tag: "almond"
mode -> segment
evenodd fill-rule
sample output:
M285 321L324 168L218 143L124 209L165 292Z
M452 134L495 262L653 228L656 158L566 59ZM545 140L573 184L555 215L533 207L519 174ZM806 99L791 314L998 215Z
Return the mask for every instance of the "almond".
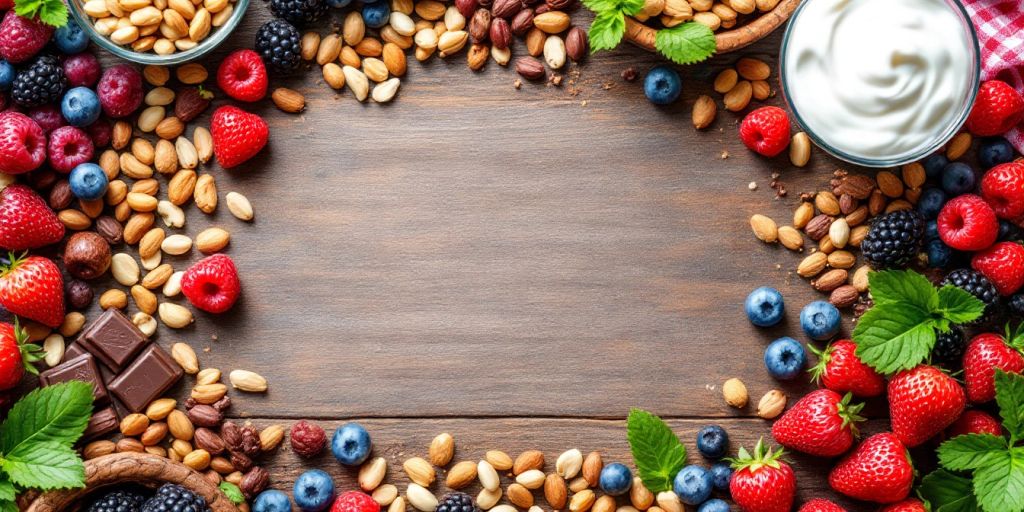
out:
M429 487L434 481L436 477L436 473L430 463L424 459L419 457L414 457L407 460L403 464L403 468L410 480L424 487Z
M856 261L856 256L851 252L843 250L838 250L829 254L827 258L828 264L831 268L846 269L852 268Z
M171 398L161 398L154 401L148 405L145 411L145 415L152 421L161 421L167 418L170 413L175 409L177 403L175 399Z
M490 450L485 453L484 459L494 467L497 471L506 471L513 468L514 462L512 458L505 452L498 450Z
M946 145L946 156L950 161L958 159L964 155L970 147L972 143L972 138L969 133L963 132L953 137Z
M869 275L871 271L870 267L867 265L863 265L855 271L851 280L852 285L860 292L867 292L869 288Z
M804 258L797 267L797 274L806 278L815 276L823 271L827 263L827 259L828 255L820 251L811 254Z
M773 419L781 415L786 406L787 398L783 392L778 390L770 390L759 400L757 411L757 415L764 419Z
M586 489L573 495L569 504L569 512L587 512L593 505L596 500L596 495L591 489Z
M861 293L852 285L843 285L832 291L829 298L829 302L836 307L840 309L850 307L855 304Z
M826 191L816 193L814 201L816 208L822 213L831 216L839 215L841 211L838 199L832 192Z
M515 477L516 482L531 490L540 488L544 485L545 476L544 472L539 469L531 469L523 472Z
M592 451L585 457L582 469L582 476L591 487L597 486L599 482L601 472L604 466L602 457L600 453L596 451Z
M572 449L562 453L556 460L555 469L557 474L568 480L573 478L579 474L582 468L583 460L583 455L579 449Z
M738 82L738 75L737 71L731 68L727 68L719 73L714 80L713 87L715 91L720 94L726 94L735 87Z
M565 31L569 26L571 20L568 14L560 11L548 11L534 16L533 21L535 27L548 34L558 34Z
M827 292L831 291L846 283L848 278L848 271L844 269L831 269L823 274L811 283L815 290Z
M601 495L594 503L590 509L594 512L614 512L616 509L616 503L615 498L609 495Z
M805 167L809 161L811 152L811 144L808 135L804 132L799 132L793 136L789 150L790 159L792 164L797 167Z
M465 487L472 483L477 477L477 464L470 461L463 461L454 465L448 472L446 479L446 486L452 489L460 489Z
M791 226L784 226L779 228L778 229L778 239L781 244L789 250L798 251L803 248L804 242L802 234L795 228Z
M442 433L435 437L430 444L428 452L430 461L433 465L441 467L446 466L452 459L454 455L454 439L449 433Z
M546 476L543 487L545 499L553 510L561 510L565 507L567 499L567 486L564 478L557 474L553 473Z
M210 254L218 252L224 249L230 243L230 234L227 230L217 227L212 227L202 231L196 235L194 240L195 246L199 251L205 254Z
M398 491L397 487L391 484L383 484L372 491L371 496L377 503L383 507L387 506L394 502L398 496Z
M191 170L182 170L174 174L168 184L168 200L173 204L177 206L185 204L188 200L192 198L197 182L197 176L195 172Z
M254 216L253 208L247 197L237 192L230 192L224 197L228 208L232 215L239 219L239 220L248 221L252 220Z
M747 80L767 80L770 76L770 68L767 64L760 60L748 57L744 57L739 59L736 64L736 69L740 76Z
M274 90L271 96L273 103L282 111L288 113L297 113L303 111L305 107L305 99L303 95L297 91L287 88L281 87Z
M139 311L150 315L156 312L158 302L156 295L148 289L140 285L133 285L130 289L130 293Z
M903 166L901 170L902 179L906 186L910 188L919 188L924 185L926 178L926 172L922 164L918 162L914 162Z
M744 80L739 82L729 91L725 95L723 99L726 110L733 112L738 112L746 108L750 101L752 96L752 84L748 81Z
M195 183L195 188L193 194L193 198L197 207L205 213L210 214L216 209L217 203L217 191L215 182L213 176L208 174L200 175Z
M894 173L887 171L881 171L876 176L876 180L879 190L886 196L892 198L898 198L903 195L904 187L902 181Z
M257 373L245 370L233 370L229 375L229 380L233 388L237 389L244 392L259 393L265 392L268 388L268 384L266 379Z
M829 240L831 241L834 248L841 249L845 247L849 240L850 232L850 228L845 218L839 218L830 225L829 232Z
M702 95L695 101L692 113L692 122L694 127L699 130L706 128L712 124L717 114L717 105L711 97L706 95Z
M641 511L648 510L653 503L655 498L653 493L644 485L642 479L639 477L634 477L629 493L630 501L634 508Z
M778 229L775 221L764 215L756 214L750 218L750 225L756 237L760 240L766 243L775 243L778 239Z
M521 508L527 509L533 506L534 498L530 490L518 483L511 483L506 489L505 493L508 500L514 505Z
M730 378L722 385L723 398L729 406L736 408L742 408L746 406L748 401L748 393L745 385L739 378Z
M872 179L866 176L860 175L848 175L843 178L837 187L836 194L849 194L854 198L860 200L864 200L869 198L876 185Z
M514 475L518 475L526 471L534 469L543 469L544 465L544 456L542 452L538 450L528 450L523 452L515 459L512 470Z
M182 368L187 373L191 375L198 373L199 369L199 364L197 356L194 350L187 344L179 342L171 346L171 356ZM215 401L221 397L218 397L212 401ZM226 387L224 390L226 394ZM193 392L193 397L195 396Z
M481 485L484 489L492 492L500 489L500 478L495 468L490 463L485 460L480 460L477 465L477 476L480 481Z

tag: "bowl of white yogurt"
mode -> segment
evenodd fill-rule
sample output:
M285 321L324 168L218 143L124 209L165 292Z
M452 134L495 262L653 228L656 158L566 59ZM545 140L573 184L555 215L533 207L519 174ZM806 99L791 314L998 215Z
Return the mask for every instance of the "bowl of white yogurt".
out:
M790 19L781 47L780 74L783 93L796 121L819 147L839 158L855 164L872 167L891 167L913 162L937 150L957 133L969 114L980 83L980 49L975 31L966 11L958 0L804 0Z

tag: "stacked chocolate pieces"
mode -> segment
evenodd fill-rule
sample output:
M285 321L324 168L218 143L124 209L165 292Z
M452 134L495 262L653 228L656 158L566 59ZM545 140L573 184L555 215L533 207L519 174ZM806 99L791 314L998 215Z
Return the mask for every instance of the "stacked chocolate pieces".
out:
M82 332L77 341L66 350L64 360L61 364L40 374L41 385L46 386L71 380L81 380L93 385L95 410L84 436L86 439L105 435L117 429L120 417L129 412L142 412L148 404L168 391L183 376L183 371L164 350L152 342L118 309L108 309Z

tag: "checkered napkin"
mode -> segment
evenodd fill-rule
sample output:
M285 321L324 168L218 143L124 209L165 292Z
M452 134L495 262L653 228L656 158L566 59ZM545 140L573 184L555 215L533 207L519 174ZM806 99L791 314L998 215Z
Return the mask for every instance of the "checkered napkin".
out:
M981 50L981 80L999 79L1006 82L1024 94L1024 6L1020 0L961 0L972 20L979 39ZM1024 130L1019 126L1006 134L1006 138L1014 145L1019 152L1024 152Z

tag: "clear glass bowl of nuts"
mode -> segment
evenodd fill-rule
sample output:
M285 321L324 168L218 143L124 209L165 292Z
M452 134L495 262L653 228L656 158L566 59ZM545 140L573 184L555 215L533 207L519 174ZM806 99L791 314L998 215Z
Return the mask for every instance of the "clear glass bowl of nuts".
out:
M87 32L94 43L120 58L141 64L170 66L192 61L208 53L222 43L239 24L249 6L249 0L69 0L70 12L77 23Z

